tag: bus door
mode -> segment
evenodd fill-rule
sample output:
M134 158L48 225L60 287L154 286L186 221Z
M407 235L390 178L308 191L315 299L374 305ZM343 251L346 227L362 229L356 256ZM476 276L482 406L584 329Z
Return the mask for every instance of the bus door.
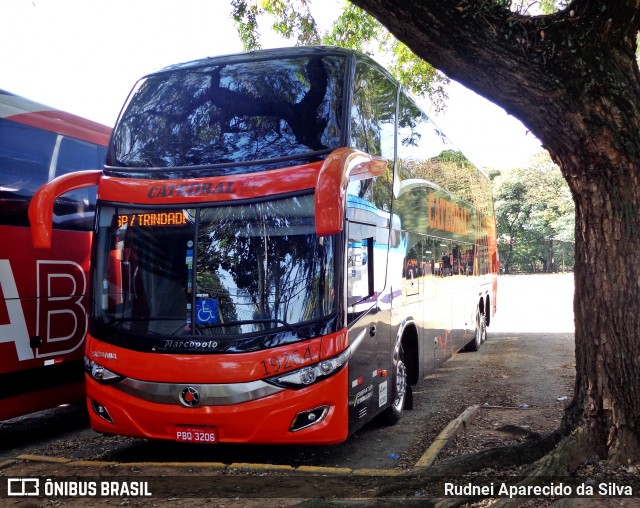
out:
M348 223L347 271L346 275L347 299L347 320L350 328L349 339L351 344L358 343L349 365L349 423L350 431L359 427L379 411L379 407L387 402L387 394L389 383L385 371L391 371L386 358L389 347L389 330L382 319L383 313L379 303L380 295L379 290L384 288L384 280L386 264L386 255L383 251L385 246L376 246L376 226L354 223Z
M390 213L378 208L370 201L353 193L348 195L347 218L347 268L345 285L347 293L347 318L350 344L358 343L349 365L349 426L351 431L360 427L390 401L391 375L392 371L390 320L390 295L386 284L389 242ZM367 183L353 182L350 186L350 192L356 187L361 188Z

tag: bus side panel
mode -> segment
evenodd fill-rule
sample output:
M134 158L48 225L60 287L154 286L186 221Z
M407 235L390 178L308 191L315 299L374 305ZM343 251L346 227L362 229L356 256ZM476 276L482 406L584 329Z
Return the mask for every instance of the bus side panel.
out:
M91 232L54 231L52 249L44 251L32 249L30 229L22 227L0 226L0 232L3 240L0 244L0 397L1 401L0 418L6 418L53 406L63 402L75 402L82 396L83 370L82 364L84 336L87 330L87 319L86 315ZM21 404L15 399L40 391L47 390ZM56 390L60 391L60 397L56 396Z
M402 297L394 300L394 320L412 320L418 328L419 355L419 370L416 374L416 379L424 378L459 351L473 338L475 310L477 306L480 277L469 275L456 263L456 270L444 270L437 261L450 247L450 241L440 238L404 231L402 235L406 249L406 254L402 263L402 277L401 281Z
M61 372L56 370L56 367L39 368L24 372L27 376L33 373L33 377L23 377L19 384L11 382L3 378L0 390L2 397L0 401L0 420L5 420L27 414L69 403L83 404L85 395L84 381L82 377L83 371L81 362L68 362L67 366L71 367L71 371ZM34 382L33 391L15 396L8 396L6 389L19 388L24 389L24 383ZM73 377L68 384L46 388L54 378L59 380L61 376ZM80 381L78 381L78 372L80 372Z

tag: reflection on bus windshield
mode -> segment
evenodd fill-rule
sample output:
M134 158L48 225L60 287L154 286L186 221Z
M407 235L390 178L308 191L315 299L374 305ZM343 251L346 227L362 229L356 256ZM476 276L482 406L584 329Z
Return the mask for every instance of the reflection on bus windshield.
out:
M116 129L114 137L115 152L107 162L109 166L132 167L175 167L252 161L294 156L310 152L336 148L341 138L341 106L345 59L333 56L311 57L205 66L165 73L150 77L140 83Z
M332 287L334 268L332 239L315 236L313 194L285 199L235 206L157 212L127 208L103 207L100 212L99 258L94 275L96 315L103 324L132 332L184 336L208 334L232 336L314 320L329 315L333 309ZM195 323L192 322L192 295L195 290Z

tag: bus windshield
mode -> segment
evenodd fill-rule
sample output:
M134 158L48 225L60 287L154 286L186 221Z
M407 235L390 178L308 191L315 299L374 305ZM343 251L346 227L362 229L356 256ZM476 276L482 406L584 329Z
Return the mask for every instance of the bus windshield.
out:
M107 341L114 331L135 335L188 336L202 335L231 336L284 328L293 329L295 325L325 317L333 312L334 239L315 235L313 194L270 201L202 208L161 210L141 209L124 206L102 206L99 211L93 290L94 323L96 335Z
M334 149L342 144L342 106L345 69L345 56L319 55L302 57L180 67L147 77L139 82L115 128L112 147L106 166L129 168L169 168L233 164L282 158L295 158L314 152Z

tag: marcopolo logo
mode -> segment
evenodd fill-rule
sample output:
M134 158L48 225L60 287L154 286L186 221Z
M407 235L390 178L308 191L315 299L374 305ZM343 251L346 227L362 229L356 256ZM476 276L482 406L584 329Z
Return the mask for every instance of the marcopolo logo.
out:
M8 496L16 497L18 496L22 497L27 496L40 496L39 479L37 478L8 478L7 491Z

